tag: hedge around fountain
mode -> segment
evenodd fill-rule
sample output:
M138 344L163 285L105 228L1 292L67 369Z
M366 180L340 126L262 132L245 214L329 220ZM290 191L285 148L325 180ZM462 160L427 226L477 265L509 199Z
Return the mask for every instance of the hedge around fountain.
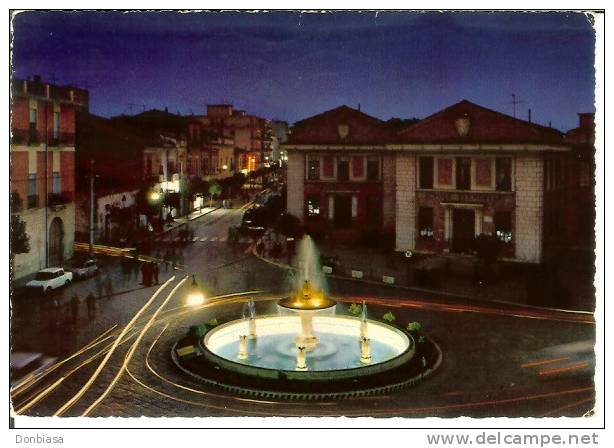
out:
M240 394L263 399L302 400L325 400L385 394L416 385L436 372L443 360L441 349L432 339L425 337L424 342L420 343L414 356L405 363L380 375L376 374L351 378L334 379L334 375L329 381L294 380L286 379L283 374L277 379L269 379L246 375L227 370L212 362L200 353L196 356L180 359L177 355L177 348L188 344L199 346L198 341L189 335L174 343L171 349L171 358L178 369L191 378L208 386L220 388L232 394ZM426 367L422 366L422 356L426 357Z

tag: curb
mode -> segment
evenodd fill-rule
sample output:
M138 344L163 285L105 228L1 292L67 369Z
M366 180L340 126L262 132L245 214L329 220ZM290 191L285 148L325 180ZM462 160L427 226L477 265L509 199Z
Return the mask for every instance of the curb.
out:
M593 312L581 310L572 310L546 307L507 301L493 299L491 300L459 294L452 293L445 291L394 284L387 284L373 280L342 276L334 274L325 274L325 276L333 279L358 282L366 284L388 287L419 293L437 295L457 299L472 301L476 301L487 304L499 304L545 311L551 311L564 313L577 314L594 315ZM296 271L299 269L283 263L274 261L264 257L257 252L256 248L262 239L262 237L252 245L252 254L256 257L265 262L280 268L290 270Z

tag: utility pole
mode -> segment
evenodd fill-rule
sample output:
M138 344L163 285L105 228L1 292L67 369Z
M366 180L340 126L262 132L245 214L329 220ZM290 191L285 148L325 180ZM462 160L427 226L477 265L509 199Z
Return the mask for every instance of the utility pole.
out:
M95 201L94 186L94 166L95 162L94 159L91 159L90 182L90 202L89 225L89 259L93 259L94 232Z

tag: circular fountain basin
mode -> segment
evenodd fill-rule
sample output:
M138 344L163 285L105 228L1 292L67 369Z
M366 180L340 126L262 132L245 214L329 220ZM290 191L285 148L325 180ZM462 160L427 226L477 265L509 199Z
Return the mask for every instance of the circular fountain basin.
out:
M244 319L228 322L209 331L201 341L201 347L207 359L225 369L239 373L273 379L282 377L290 379L326 380L371 375L395 368L409 361L414 353L414 343L412 337L404 331L380 322L368 320L368 334L371 350L371 361L367 365L361 362L360 330L361 318L346 316L332 316L315 314L313 318L313 332L319 341L314 350L309 352L306 358L308 371L295 371L297 349L294 340L300 331L301 321L299 315L262 316L255 319L257 338L248 341L248 355L246 359L239 359L239 336L249 334L248 320Z

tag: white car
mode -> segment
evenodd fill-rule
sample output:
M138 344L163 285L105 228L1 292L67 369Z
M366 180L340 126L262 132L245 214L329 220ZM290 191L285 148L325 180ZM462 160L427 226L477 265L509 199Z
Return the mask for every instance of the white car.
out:
M26 284L26 287L39 290L45 293L69 284L73 278L73 274L70 272L66 272L63 268L59 268L48 268L38 271L33 279Z
M35 377L43 372L57 360L58 358L46 356L40 353L20 352L10 353L10 362L11 386L14 388L18 387L30 379Z
M98 273L98 267L95 261L90 259L81 265L72 269L71 270L76 279L86 278L94 276Z

